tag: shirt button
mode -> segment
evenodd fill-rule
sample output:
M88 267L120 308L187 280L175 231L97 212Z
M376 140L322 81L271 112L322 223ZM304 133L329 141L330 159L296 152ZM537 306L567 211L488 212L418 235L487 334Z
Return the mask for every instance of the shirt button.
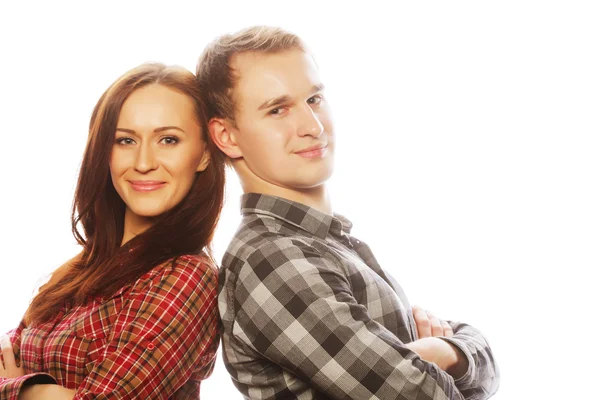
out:
M147 349L149 350L153 350L155 347L156 346L152 343L150 343L147 345Z

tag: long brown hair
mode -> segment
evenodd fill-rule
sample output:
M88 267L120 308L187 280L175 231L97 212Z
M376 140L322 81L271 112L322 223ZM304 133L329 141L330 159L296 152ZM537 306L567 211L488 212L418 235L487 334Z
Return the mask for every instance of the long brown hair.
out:
M223 155L208 138L206 108L196 77L184 68L168 66L157 63L147 63L129 71L116 80L103 94L94 108L89 125L89 134L75 192L72 215L72 230L77 242L84 248L78 256L57 270L48 284L42 286L26 312L25 319L28 325L49 321L66 305L83 304L92 297L110 296L124 286L131 283L158 264L185 254L204 254L210 258L209 246L223 205L225 176ZM159 216L152 227L121 246L124 228L125 205L112 184L109 168L109 162L119 115L122 105L132 92L149 84L160 84L183 93L195 101L196 114L211 162L204 171L198 172L189 193L177 206Z

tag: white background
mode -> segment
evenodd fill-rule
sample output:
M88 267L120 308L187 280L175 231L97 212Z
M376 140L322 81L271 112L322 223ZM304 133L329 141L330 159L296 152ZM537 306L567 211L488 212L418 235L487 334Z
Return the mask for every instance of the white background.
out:
M2 2L0 9L0 120L1 222L0 332L16 327L39 280L78 251L70 231L70 210L77 172L86 141L88 121L93 107L103 90L123 72L147 60L182 65L192 70L205 44L218 35L255 24L279 25L302 36L315 52L336 120L338 142L336 172L330 186L335 210L353 219L356 235L370 244L381 264L399 280L410 299L444 318L465 321L483 330L491 343L503 375L497 399L576 399L597 397L598 311L597 279L592 277L600 265L600 60L600 13L593 1L433 1L386 3L374 1L355 3L302 0L293 2L113 2ZM237 224L239 188L235 174L229 174L227 203L214 244L218 260ZM203 399L239 398L219 358L214 374L202 386Z

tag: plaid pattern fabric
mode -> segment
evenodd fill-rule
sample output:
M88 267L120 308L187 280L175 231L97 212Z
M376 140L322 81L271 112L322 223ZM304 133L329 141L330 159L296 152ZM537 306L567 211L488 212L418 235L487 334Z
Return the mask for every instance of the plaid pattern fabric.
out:
M330 216L298 203L266 195L247 194L242 197L242 222L225 255L219 275L219 308L223 325L223 351L225 363L234 383L246 399L409 399L414 400L485 399L496 391L498 380L497 369L487 342L478 331L465 324L451 323L456 333L450 341L466 354L469 364L468 372L457 381L435 365L422 360L403 345L416 339L417 333L410 306L400 286L380 268L368 246L350 235L351 223L339 215Z
M27 376L15 379L0 378L0 399L17 399L19 390L26 379L29 383L55 383L76 391L75 399L199 399L200 380L209 376L213 370L219 339L217 300L217 270L213 264L198 256L181 256L175 263L167 262L151 270L132 285L125 286L109 299L96 299L85 305L62 311L54 321L28 328L23 323L10 334L17 359L21 359Z

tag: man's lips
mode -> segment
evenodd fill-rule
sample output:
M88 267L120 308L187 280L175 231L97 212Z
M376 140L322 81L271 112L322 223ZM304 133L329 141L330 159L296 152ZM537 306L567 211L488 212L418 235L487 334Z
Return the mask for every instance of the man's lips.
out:
M327 145L325 144L321 144L313 146L295 152L295 154L305 158L318 158L324 156L327 151Z

